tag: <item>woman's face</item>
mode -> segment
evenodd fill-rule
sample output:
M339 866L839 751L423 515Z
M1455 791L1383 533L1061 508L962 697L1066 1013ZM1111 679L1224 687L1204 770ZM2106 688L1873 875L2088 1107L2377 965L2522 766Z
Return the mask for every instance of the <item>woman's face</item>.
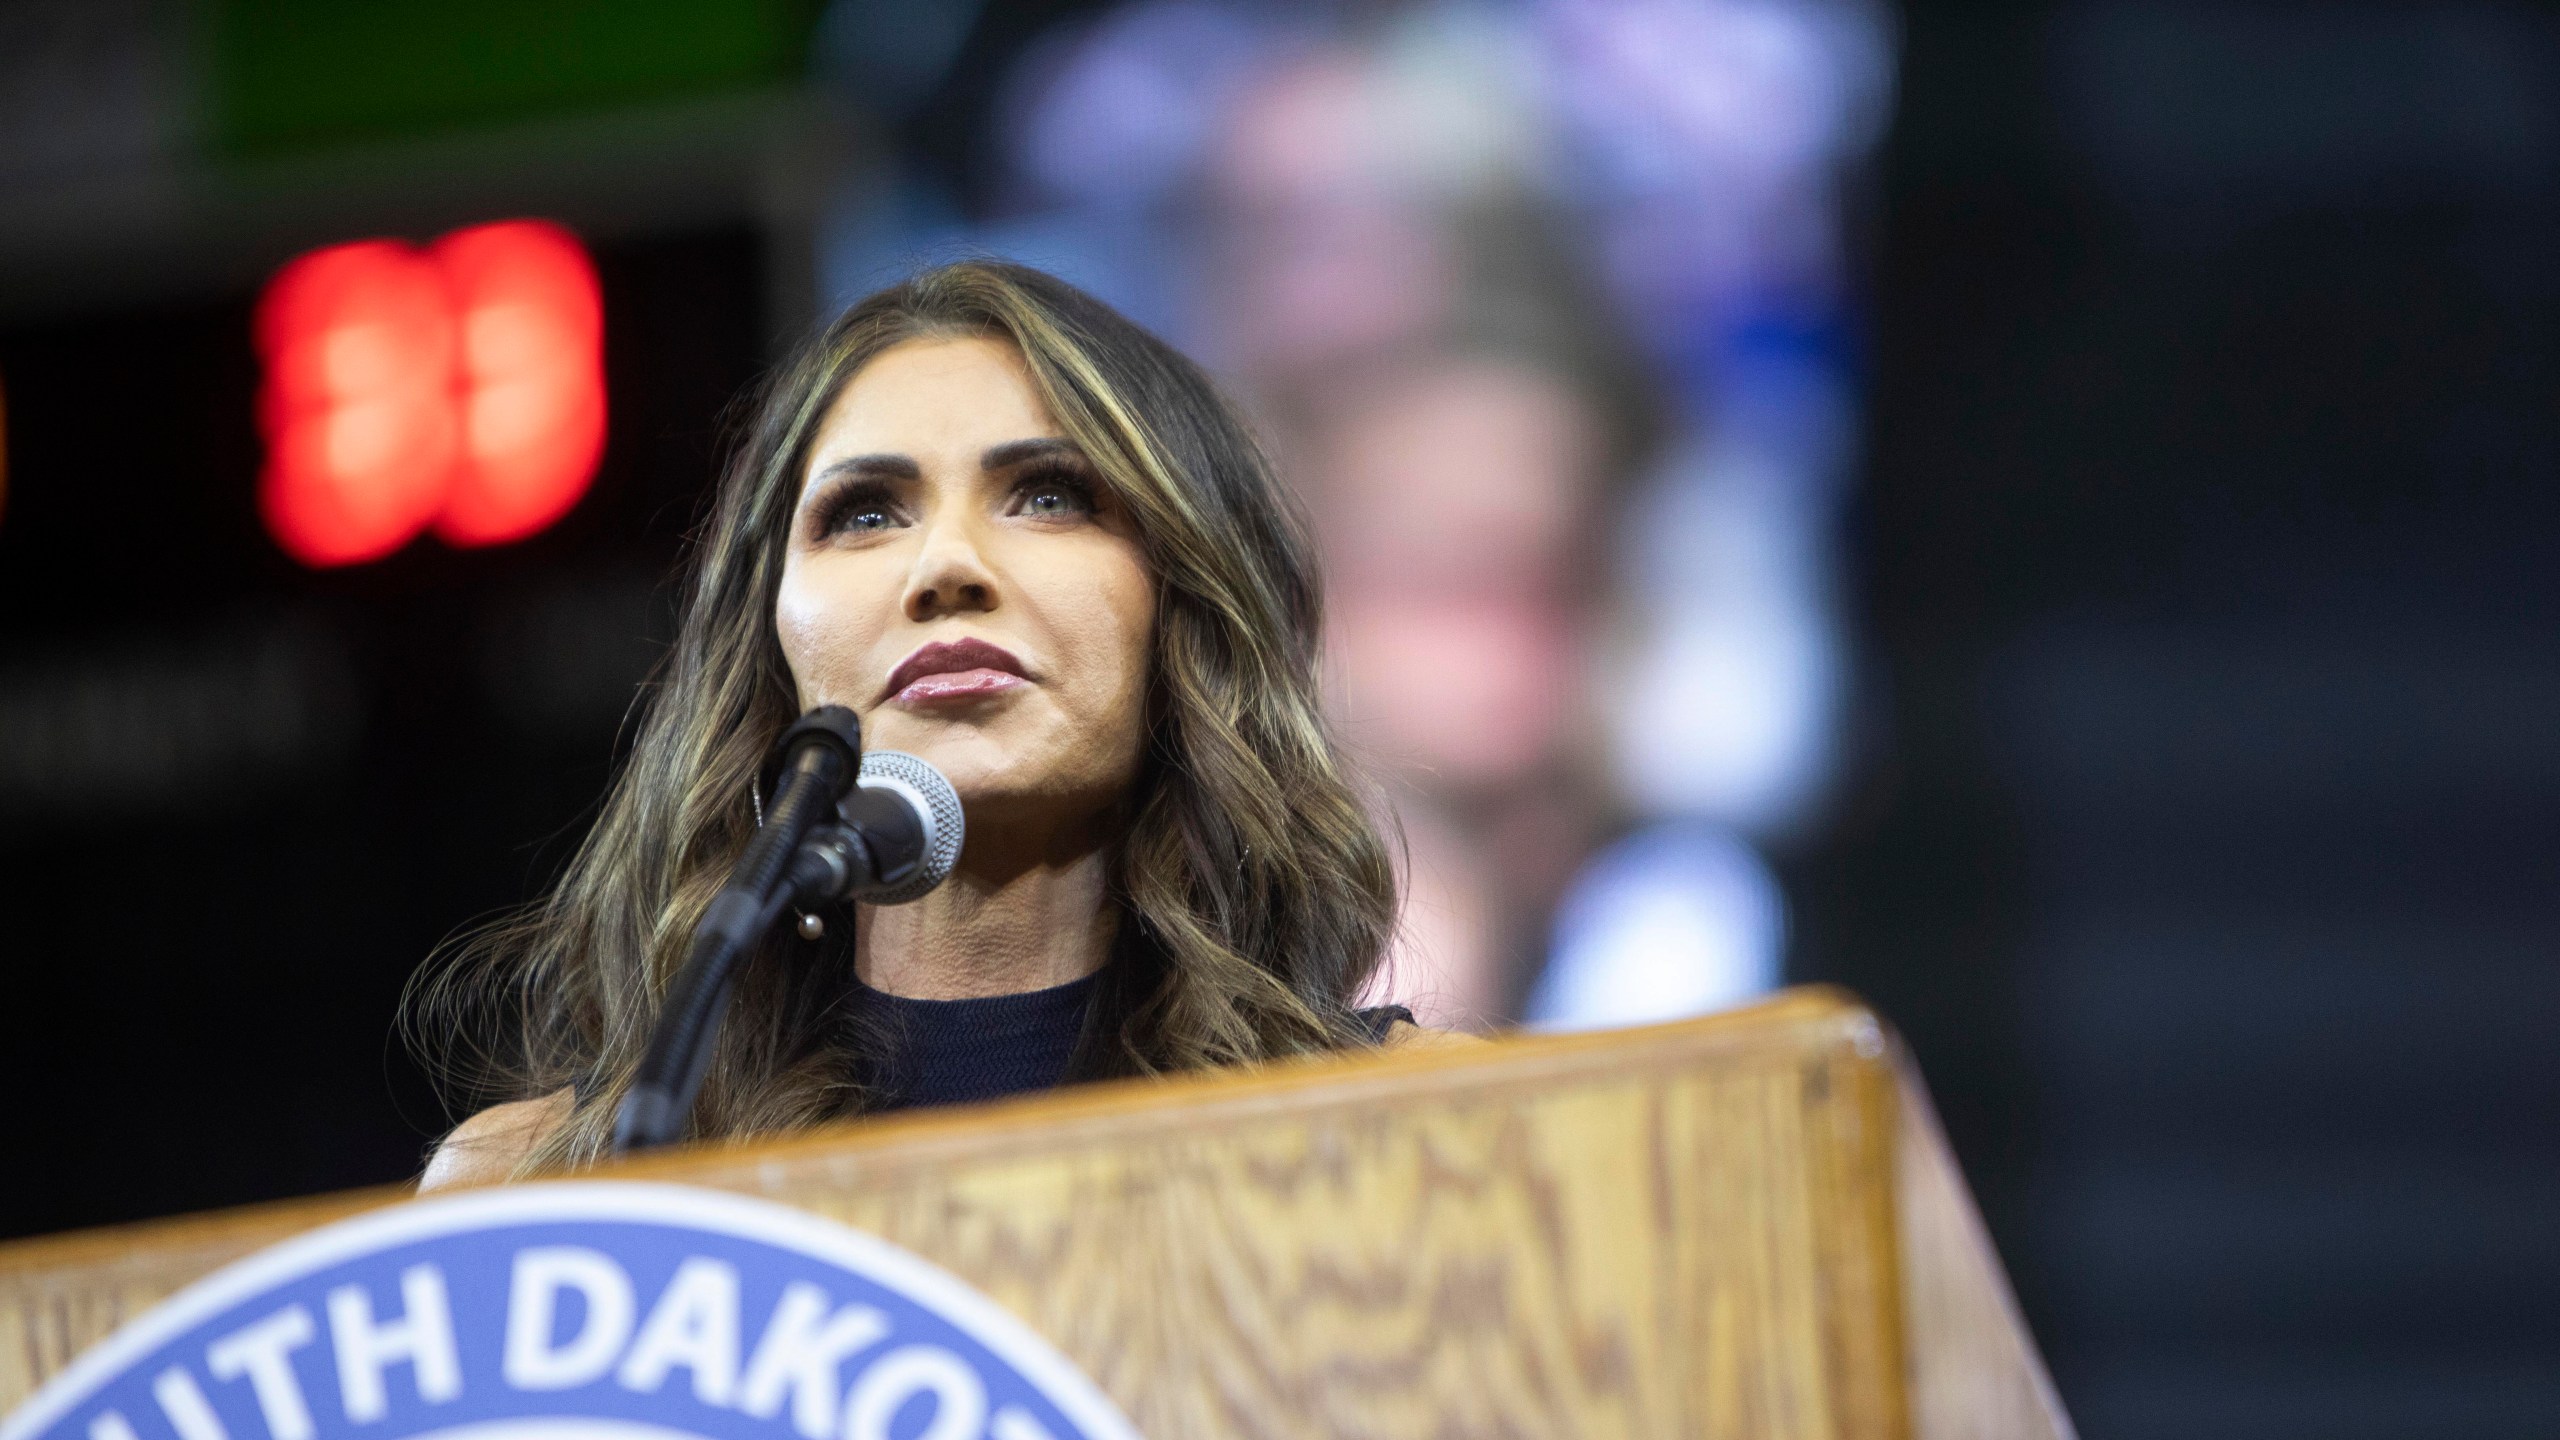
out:
M804 708L841 703L861 716L865 748L911 751L940 768L967 803L972 821L1071 827L1101 814L1131 787L1141 751L1154 610L1153 586L1127 514L1045 410L1019 352L1002 340L966 338L905 341L874 358L837 394L818 431L802 479L777 606L777 630Z

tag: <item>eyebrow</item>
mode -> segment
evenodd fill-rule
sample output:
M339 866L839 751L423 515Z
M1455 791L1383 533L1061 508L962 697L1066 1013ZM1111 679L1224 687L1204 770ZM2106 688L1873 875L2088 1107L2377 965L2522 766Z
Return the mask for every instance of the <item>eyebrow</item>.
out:
M1034 460L1055 458L1087 463L1081 448L1065 438L1040 437L1008 442L991 447L982 453L980 460L981 470L993 472Z
M983 451L980 458L980 469L993 473L1031 461L1054 458L1086 463L1081 448L1065 438L1037 437L1002 443ZM911 456L885 452L842 458L828 463L812 477L815 482L840 478L920 480L921 468Z
M808 488L812 493L821 485L841 479L920 481L922 472L917 460L903 454L883 452L842 458L828 463L813 475ZM1041 459L1066 460L1082 466L1089 464L1081 448L1069 440L1055 437L1038 437L1001 443L981 452L980 470L993 473Z
M913 458L901 454L880 453L843 458L828 463L813 477L813 481L824 481L839 477L914 480L922 478L920 468Z

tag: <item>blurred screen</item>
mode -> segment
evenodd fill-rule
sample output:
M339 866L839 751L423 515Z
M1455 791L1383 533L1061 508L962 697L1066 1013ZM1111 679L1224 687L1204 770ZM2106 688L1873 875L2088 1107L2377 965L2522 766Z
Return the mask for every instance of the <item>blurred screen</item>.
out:
M1046 267L1123 308L1214 369L1248 407L1310 514L1328 576L1329 689L1338 726L1380 778L1406 854L1403 935L1374 999L1402 1001L1434 1025L1606 1026L1691 1015L1760 994L1783 972L1787 910L1765 854L1813 823L1835 769L1850 644L1837 598L1839 507L1856 465L1859 358L1851 215L1890 96L1892 32L1886 11L1860 0L1536 0L1339 7L1144 0L1055 26L997 77L987 166L967 184L898 157L848 176L819 238L822 291L842 304L926 261L987 253ZM839 83L873 99L884 92L886 5L841 0L820 31L840 38Z

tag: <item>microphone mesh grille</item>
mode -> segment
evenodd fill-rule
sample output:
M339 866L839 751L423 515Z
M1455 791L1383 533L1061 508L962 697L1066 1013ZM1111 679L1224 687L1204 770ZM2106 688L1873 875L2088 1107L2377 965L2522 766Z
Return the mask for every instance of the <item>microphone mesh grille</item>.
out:
M952 872L963 844L965 828L960 798L947 779L929 763L907 752L875 751L863 755L860 781L865 787L881 784L905 789L923 802L928 817L925 850L917 874L901 886L863 894L861 898L871 904L901 904L917 899L939 885Z

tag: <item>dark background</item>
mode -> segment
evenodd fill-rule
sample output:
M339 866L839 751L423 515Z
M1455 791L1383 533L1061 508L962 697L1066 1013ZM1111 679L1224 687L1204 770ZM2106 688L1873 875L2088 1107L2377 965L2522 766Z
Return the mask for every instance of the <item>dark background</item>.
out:
M1801 969L1859 986L1912 1038L2073 1414L2088 1435L2534 1435L2560 1430L2560 1145L2560 965L2560 287L2560 46L2549 16L2511 6L1912 8L1873 279L1879 343L1859 544L1864 623L1891 702L1862 800L1797 872Z
M1853 575L1871 702L1854 782L1831 826L1787 858L1799 977L1851 983L1894 1019L1918 1054L2074 1417L2090 1436L2542 1435L2560 1432L2560 1072L2553 888L2560 822L2560 26L2518 5L1919 5L1906 8L1901 100L1867 226L1874 359ZM295 569L256 527L247 325L257 269L0 311L10 467L0 527L0 895L7 903L0 1233L25 1234L406 1177L446 1118L390 1026L410 971L455 928L533 893L592 813L633 688L667 632L666 576L715 466L723 408L773 354L780 241L759 217L656 212L597 234L614 414L604 473L571 519L528 545L467 554L424 543L385 563L324 575ZM996 5L978 21L955 78L911 111L906 139L965 178L986 120L983 74L1069 6Z
M612 413L606 460L590 495L561 525L523 545L468 552L420 543L377 565L303 571L266 538L251 504L259 459L246 297L0 330L0 372L10 378L10 508L0 527L0 635L10 677L0 697L12 786L0 819L17 993L0 1008L0 1087L35 1100L4 1122L9 1170L47 1183L0 1185L0 1227L21 1234L409 1177L447 1118L390 1025L410 971L450 932L531 894L565 856L601 794L625 708L671 627L670 568L714 467L724 410L759 371L758 247L752 234L709 233L598 247Z

